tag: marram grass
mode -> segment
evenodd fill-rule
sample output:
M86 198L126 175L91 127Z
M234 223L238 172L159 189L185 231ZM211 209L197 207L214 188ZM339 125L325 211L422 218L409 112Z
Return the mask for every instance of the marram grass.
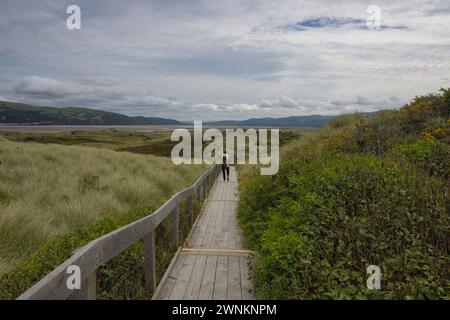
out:
M206 168L205 166L174 166L169 158L135 154L78 146L67 146L48 144L10 142L2 137L0 141L0 276L13 268L16 263L28 257L40 247L57 236L77 232L81 228L101 219L122 214L132 208L141 205L157 207L179 190L191 185Z

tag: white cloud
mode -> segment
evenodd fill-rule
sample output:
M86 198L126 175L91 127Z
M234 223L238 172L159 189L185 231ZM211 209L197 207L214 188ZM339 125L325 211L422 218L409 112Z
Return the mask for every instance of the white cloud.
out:
M58 98L65 97L81 93L81 90L75 86L56 80L48 78L36 76L30 76L24 78L20 80L14 85L13 89L15 93L40 97L51 98Z

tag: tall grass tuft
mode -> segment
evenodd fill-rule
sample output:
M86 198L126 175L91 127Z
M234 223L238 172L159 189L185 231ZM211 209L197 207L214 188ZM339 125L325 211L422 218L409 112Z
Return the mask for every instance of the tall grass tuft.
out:
M41 246L57 236L75 232L88 225L103 218L117 216L136 206L150 206L157 207L178 190L190 186L206 167L200 166L174 166L170 159L148 155L142 155L78 146L67 146L47 144L10 142L2 139L0 143L0 275L9 271L18 262L28 257Z

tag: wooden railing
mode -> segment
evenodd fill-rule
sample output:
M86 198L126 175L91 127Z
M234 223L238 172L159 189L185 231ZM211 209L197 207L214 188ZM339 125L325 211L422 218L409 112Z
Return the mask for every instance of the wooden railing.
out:
M157 285L156 280L155 230L165 218L170 217L171 221L171 238L178 247L179 204L186 200L191 226L194 220L193 211L194 194L196 199L205 200L220 170L220 166L216 164L200 176L191 187L177 193L153 213L139 220L129 224L92 241L85 246L79 249L68 259L51 272L20 296L17 300L40 299L56 299L61 300L70 298L94 300L96 296L96 277L97 269L128 248L134 243L142 239L144 243L144 263L145 283L150 289L155 290ZM81 289L69 289L67 285L68 276L67 267L76 265L81 269Z

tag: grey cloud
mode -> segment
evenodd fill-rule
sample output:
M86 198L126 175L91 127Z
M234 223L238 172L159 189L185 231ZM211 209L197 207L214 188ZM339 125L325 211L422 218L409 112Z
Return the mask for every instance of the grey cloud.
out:
M71 1L3 0L0 13L0 95L16 101L57 106L83 106L132 114L155 115L176 118L232 118L299 115L313 113L338 113L353 109L369 110L398 106L415 95L427 93L447 84L450 65L447 59L450 45L448 4L441 0L434 8L429 0L393 1L379 0L385 16L385 34L364 32L358 27L364 26L366 5L356 0L329 1L279 0L268 1L244 0L217 2L207 0L187 1L139 0L129 2L106 0L93 1L79 0L82 11L82 30L72 32L65 28L65 8ZM291 30L276 29L281 26ZM298 32L302 27L308 32Z
M82 93L78 90L80 89L75 87L57 80L41 77L35 76L31 76L22 79L16 83L13 87L13 92L17 94L21 94L25 95L34 96L40 98L60 98Z
M357 96L354 100L334 100L330 101L331 105L339 107L347 107L347 109L354 107L355 108L366 107L366 111L372 111L384 109L394 108L398 108L402 106L406 101L404 101L400 98L395 96L390 96L390 97L378 100L371 100L366 97L361 96Z
M170 57L158 59L156 64L158 69L168 70L173 72L215 74L225 76L233 76L260 75L269 74L284 69L284 64L276 55L265 53L240 50L234 50L230 48L225 48L225 50L213 50L198 54L189 56L184 56Z

